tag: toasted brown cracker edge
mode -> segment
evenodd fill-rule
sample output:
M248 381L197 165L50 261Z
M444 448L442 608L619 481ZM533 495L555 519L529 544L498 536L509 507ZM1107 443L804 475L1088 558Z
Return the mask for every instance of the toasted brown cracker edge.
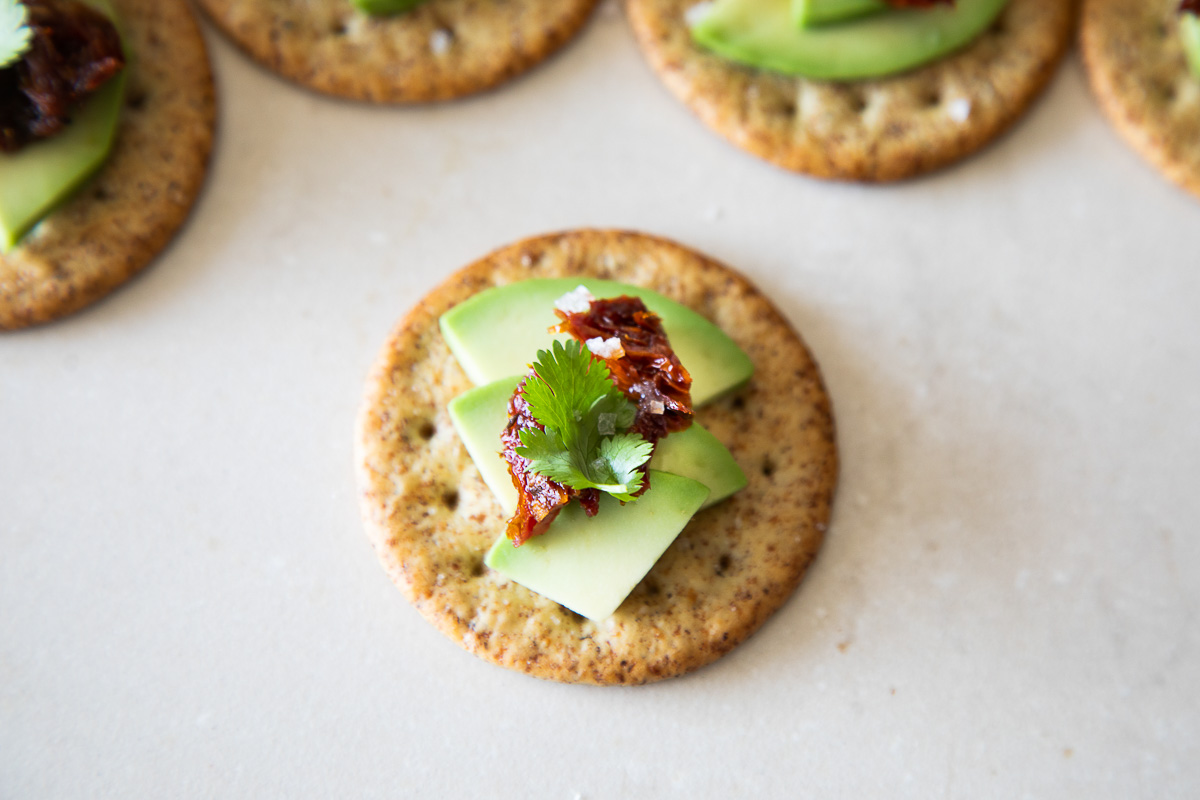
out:
M1200 81L1189 72L1178 30L1178 0L1085 0L1081 22L1081 51L1092 89L1103 111L1125 140L1169 179L1200 197Z
M489 89L532 68L570 41L584 25L598 0L509 0L501 4L487 0L430 0L409 12L389 17L373 17L356 10L348 0L197 0L211 19L248 55L267 69L310 89L345 98L382 103L411 103L453 99ZM434 41L446 43L444 52L434 52Z
M1073 18L1072 0L1013 0L989 31L958 53L917 70L882 79L836 83L792 77L741 66L699 48L692 40L683 14L699 0L626 0L627 13L642 51L669 89L709 126L737 146L783 168L823 178L868 181L896 181L945 166L975 152L1014 123L1046 85L1068 47ZM969 100L971 112L962 123L953 116Z
M113 0L133 55L114 149L101 170L73 196L41 222L14 250L0 256L0 329L16 329L60 318L96 301L130 279L164 248L187 217L203 183L214 134L215 98L207 51L196 21L184 0Z
M714 661L749 636L792 594L819 548L828 520L838 473L832 411L817 365L796 333L763 294L733 270L673 242L634 232L581 230L528 239L498 250L456 273L417 304L395 328L372 368L357 426L356 447L362 510L369 538L392 579L426 619L467 650L496 664L544 679L601 684L640 684L682 674ZM442 340L437 320L448 308L490 287L530 278L573 275L605 278L651 288L698 311L728 333L754 360L756 375L744 390L697 410L697 420L724 442L748 475L748 487L734 497L697 515L609 621L594 624L485 567L485 552L504 529L504 516L459 440L446 411L447 401L472 386Z

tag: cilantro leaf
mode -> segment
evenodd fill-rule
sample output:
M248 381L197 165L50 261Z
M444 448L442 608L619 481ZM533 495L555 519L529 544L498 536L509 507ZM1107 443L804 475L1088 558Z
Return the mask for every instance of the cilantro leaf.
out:
M648 461L654 446L639 435L624 432L634 421L637 409L612 382L610 372L604 363L593 358L578 341L556 342L550 351L540 351L531 376L526 380L524 393L532 415L546 430L527 429L520 432L521 445L516 452L530 461L528 470L577 490L592 488L610 493L624 502L632 501L643 480L638 468Z
M27 24L27 12L25 6L16 0L0 0L0 68L8 67L22 57L29 45L32 33Z
M637 469L651 458L655 446L637 434L624 433L612 437L603 439L599 446L600 457L611 471L615 482L628 487L626 494L631 495L641 489L644 475ZM634 498L617 497L626 502Z

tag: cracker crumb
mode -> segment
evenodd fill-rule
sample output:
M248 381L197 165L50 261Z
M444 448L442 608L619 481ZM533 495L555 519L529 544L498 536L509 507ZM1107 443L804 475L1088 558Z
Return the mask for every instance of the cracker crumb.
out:
M964 123L969 119L972 109L971 101L965 98L959 98L950 103L947 110L951 119L959 123Z
M452 42L452 35L447 31L443 29L437 29L429 36L429 47L431 52L436 55L442 55L448 51Z

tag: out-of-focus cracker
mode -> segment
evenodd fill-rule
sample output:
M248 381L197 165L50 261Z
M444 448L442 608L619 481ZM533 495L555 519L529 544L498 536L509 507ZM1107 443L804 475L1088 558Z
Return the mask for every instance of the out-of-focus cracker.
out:
M371 16L355 9L348 0L198 0L199 4L225 33L256 61L284 77L312 89L337 96L381 103L423 102L450 99L489 89L533 67L567 43L582 27L599 0L429 0L409 12L392 16Z
M0 329L20 328L62 317L100 299L142 269L170 240L186 218L203 183L214 133L215 98L208 56L196 21L184 0L113 0L128 49L132 51L124 105L113 150L103 167L77 193L35 227L15 249L0 257Z
M675 243L637 233L583 230L528 239L495 252L454 275L415 306L397 326L373 367L358 423L356 443L362 509L370 539L390 576L420 613L454 641L486 660L545 679L602 684L640 684L685 673L717 659L755 631L792 593L819 548L828 520L838 470L833 418L819 370L800 338L767 299L736 272ZM590 622L486 568L484 553L504 529L504 516L454 431L445 405L471 385L440 336L437 320L450 307L487 288L528 278L586 275L649 287L694 309L719 325L750 355L757 371L748 388L697 410L697 419L727 445L749 478L746 490L697 515L615 614L603 624Z
M1081 23L1081 48L1091 85L1105 114L1128 142L1173 181L1200 196L1200 81L1189 72L1178 29L1178 0L1085 0Z
M829 83L744 67L700 48L693 42L684 16L699 0L626 0L627 13L644 54L668 87L709 126L741 148L784 168L824 178L870 181L898 180L941 167L976 151L1011 125L1045 86L1068 47L1072 21L1071 0L1013 0L989 31L958 53L918 69L882 79Z

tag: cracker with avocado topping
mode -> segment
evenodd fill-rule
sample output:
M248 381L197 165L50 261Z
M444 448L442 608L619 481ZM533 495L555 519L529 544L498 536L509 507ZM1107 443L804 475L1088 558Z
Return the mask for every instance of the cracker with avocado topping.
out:
M1179 0L1084 0L1081 24L1081 47L1091 86L1105 114L1125 139L1168 178L1194 194L1200 195L1200 81L1189 72L1179 31Z
M634 232L582 230L528 239L499 250L456 273L417 304L397 325L373 366L358 421L356 447L362 510L368 534L389 575L424 617L464 648L491 662L545 679L600 684L640 684L682 674L715 660L749 636L792 594L819 548L828 520L838 473L833 416L818 367L802 341L765 296L734 271L678 244ZM437 319L449 308L490 287L529 278L577 276L611 279L652 289L699 312L729 334L754 362L755 375L744 389L696 409L696 420L726 444L749 478L746 489L697 515L612 617L600 623L589 621L486 568L483 559L507 521L452 427L446 404L471 385L442 338Z
M0 330L21 328L63 317L105 296L144 268L167 244L185 220L203 184L214 134L215 112L214 88L206 48L196 21L185 0L112 0L129 58L126 94L113 149L99 171L62 205L45 217L14 249L0 256Z
M692 39L685 17L700 0L626 0L627 13L644 54L671 91L709 126L736 145L781 167L823 178L868 181L900 180L945 166L980 149L1016 121L1049 80L1068 46L1072 20L1071 0L1012 0L991 29L958 53L915 70L880 79L829 82L779 74L738 65L700 48Z
M410 11L392 16L372 16L354 8L348 0L199 0L199 4L225 33L260 64L290 80L323 93L381 104L447 100L489 89L529 69L562 47L581 29L599 0L428 0Z

